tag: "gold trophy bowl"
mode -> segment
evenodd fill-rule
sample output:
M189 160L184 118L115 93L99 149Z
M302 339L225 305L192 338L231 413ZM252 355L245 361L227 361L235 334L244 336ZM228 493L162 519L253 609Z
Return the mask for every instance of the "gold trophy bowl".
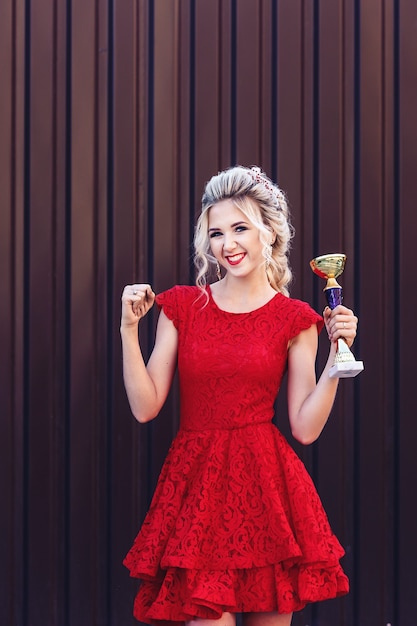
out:
M346 260L346 255L339 253L319 256L310 261L310 266L314 273L327 281L324 290L329 308L333 309L343 302L342 289L336 279L343 273ZM338 342L337 352L334 364L328 373L331 378L344 378L357 376L364 368L363 362L356 360L344 339L340 338Z

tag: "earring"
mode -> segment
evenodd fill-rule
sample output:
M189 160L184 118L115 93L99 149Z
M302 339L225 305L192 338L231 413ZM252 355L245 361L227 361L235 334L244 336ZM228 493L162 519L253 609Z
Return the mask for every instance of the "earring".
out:
M216 275L218 280L220 281L222 277L221 274L221 270L219 262L217 260L216 265Z
M267 249L265 264L265 268L267 272L269 269L272 257L272 252L273 248L272 244L270 244Z

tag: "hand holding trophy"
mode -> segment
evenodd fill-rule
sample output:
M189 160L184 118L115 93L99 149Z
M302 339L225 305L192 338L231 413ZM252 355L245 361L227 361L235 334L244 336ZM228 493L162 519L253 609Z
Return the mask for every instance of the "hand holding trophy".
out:
M328 280L324 290L329 308L334 309L337 305L342 304L342 289L335 278L341 275L344 269L346 258L345 254L329 254L317 257L310 262L311 270L322 278ZM338 341L338 347L334 365L329 372L330 378L354 377L360 373L364 368L363 361L355 361L355 358L344 339L340 338Z

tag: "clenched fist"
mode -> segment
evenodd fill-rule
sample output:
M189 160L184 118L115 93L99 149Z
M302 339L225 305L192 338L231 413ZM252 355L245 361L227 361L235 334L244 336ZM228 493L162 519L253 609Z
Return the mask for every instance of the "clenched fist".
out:
M129 326L136 325L147 313L153 305L155 300L155 294L149 284L134 284L125 286L122 296L122 303L121 326Z

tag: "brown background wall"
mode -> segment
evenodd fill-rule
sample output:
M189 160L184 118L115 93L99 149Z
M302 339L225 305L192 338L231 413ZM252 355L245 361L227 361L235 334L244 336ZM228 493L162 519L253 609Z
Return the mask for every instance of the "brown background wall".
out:
M319 442L304 450L294 444L313 475L334 529L348 551L344 563L353 585L349 597L307 609L294 618L294 626L415 626L417 540L414 517L416 416L415 411L415 263L417 167L417 5L414 0L0 0L0 402L0 622L6 626L117 626L130 624L135 583L120 564L144 516L163 458L179 421L175 388L158 421L141 427L130 416L122 384L118 329L120 295L125 282L150 280L156 291L192 280L190 240L204 182L219 169L235 163L261 165L288 193L297 232L291 259L296 278L291 293L323 309L322 282L310 272L308 261L317 254L344 250L349 258L342 280L346 302L360 315L360 333L354 350L367 369L358 379L342 381L334 413ZM152 340L154 319L141 327L146 352ZM287 433L285 402L279 401L277 423Z

